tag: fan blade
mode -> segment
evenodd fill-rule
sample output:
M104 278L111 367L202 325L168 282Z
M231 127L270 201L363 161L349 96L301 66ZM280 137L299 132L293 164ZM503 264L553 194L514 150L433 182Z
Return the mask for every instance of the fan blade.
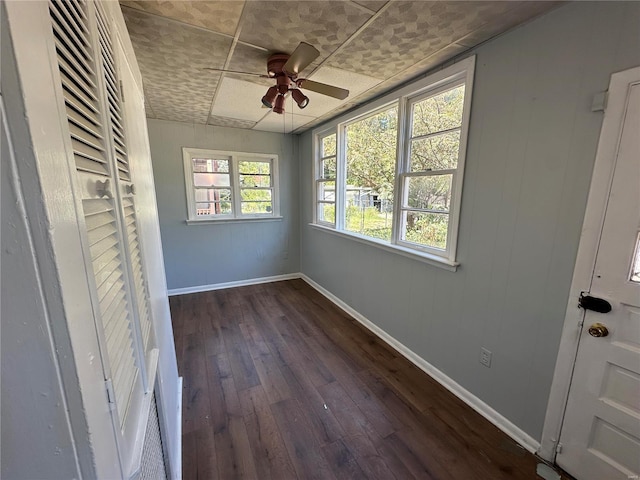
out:
M304 69L319 56L319 52L316 48L309 44L304 42L301 42L291 55L283 67L283 70L291 74L297 74Z
M308 90L332 97L342 100L346 99L349 94L349 90L306 79L300 79L296 81L296 82L299 87Z
M273 78L269 76L264 74L260 74L249 72L238 71L222 69L205 67L204 69L207 70L216 71L220 72L237 74L244 75L259 77L264 78Z

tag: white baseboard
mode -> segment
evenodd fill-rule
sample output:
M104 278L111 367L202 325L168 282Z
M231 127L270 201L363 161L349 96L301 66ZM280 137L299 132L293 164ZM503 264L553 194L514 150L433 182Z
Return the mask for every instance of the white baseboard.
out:
M290 273L292 274L287 274L249 279L237 281L189 287L173 289L168 289L168 295L171 296L211 291L236 287L260 284L301 278L300 273Z
M354 309L320 285L304 274L298 274L302 279L369 330L391 346L461 400L510 437L530 453L536 453L540 446L540 443L480 399L397 340L380 328Z

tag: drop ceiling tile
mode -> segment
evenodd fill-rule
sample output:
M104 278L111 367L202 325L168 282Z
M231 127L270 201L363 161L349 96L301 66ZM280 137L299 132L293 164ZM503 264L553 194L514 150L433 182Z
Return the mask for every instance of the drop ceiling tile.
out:
M192 112L191 122L206 123L208 112L219 78L204 67L223 67L231 42L228 38L196 28L174 22L154 15L150 15L130 8L124 8L123 13L144 81L148 103L157 118L184 121L187 110ZM170 114L172 109L176 112L175 119Z
M352 35L356 30L370 18L372 14L346 1L250 1L246 3L241 22L240 40L267 48L272 53L278 52L291 53L302 40L309 43L319 50L321 58L325 58Z
M360 5L370 10L378 12L377 11L381 9L387 2L388 4L387 0L354 0L356 1L352 2Z
M238 43L235 47L228 69L232 70L266 75L267 71L267 60L270 54L266 51ZM226 74L226 76L262 85L269 86L275 82L271 79L250 76L231 74Z
M310 76L309 78L315 81L328 84L350 90L349 97L342 101L337 99L302 89L302 90L310 99L308 106L304 110L302 114L317 117L321 116L337 108L341 105L350 102L362 93L368 90L381 82L381 80L351 72L331 67L321 67Z
M461 38L511 9L510 2L483 2L429 1L422 2L406 1L393 2L364 30L329 61L328 65L370 76L387 78L396 74Z
M383 80L334 67L323 66L313 73L309 78L315 81L325 83L350 90L350 97L356 96L378 84Z
M253 121L241 120L233 118L215 116L211 115L207 124L212 125L239 128L252 129L257 123Z
M191 1L137 0L120 0L121 5L164 17L229 35L234 35L244 5L244 1Z
M149 100L152 105L153 118L158 119L200 124L206 124L209 113L208 105L193 98L189 95L188 89L177 91L175 96L182 99L180 102L176 102L173 96L164 94L164 89L159 89L146 85L145 88L145 95ZM149 116L149 110L146 115Z
M265 95L267 88L261 85L233 78L225 77L222 81L210 114L216 116L232 118L257 122L264 116L267 110L262 108L261 98Z
M284 114L277 114L271 111L263 119L257 123L253 129L257 130L284 133L289 133L315 120L315 117L294 113L296 108L290 98L287 101Z

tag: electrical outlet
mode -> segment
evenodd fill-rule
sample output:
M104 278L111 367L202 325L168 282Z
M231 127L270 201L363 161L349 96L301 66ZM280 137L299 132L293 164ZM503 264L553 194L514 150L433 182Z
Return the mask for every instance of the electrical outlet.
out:
M480 359L480 363L485 366L489 368L491 367L492 352L483 347L481 348Z

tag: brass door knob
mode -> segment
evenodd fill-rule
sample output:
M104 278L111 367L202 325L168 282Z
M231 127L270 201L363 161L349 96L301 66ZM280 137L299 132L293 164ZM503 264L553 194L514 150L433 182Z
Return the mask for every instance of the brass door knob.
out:
M606 337L609 333L608 329L607 328L604 324L599 323L595 323L589 327L588 332L591 336L596 337Z

